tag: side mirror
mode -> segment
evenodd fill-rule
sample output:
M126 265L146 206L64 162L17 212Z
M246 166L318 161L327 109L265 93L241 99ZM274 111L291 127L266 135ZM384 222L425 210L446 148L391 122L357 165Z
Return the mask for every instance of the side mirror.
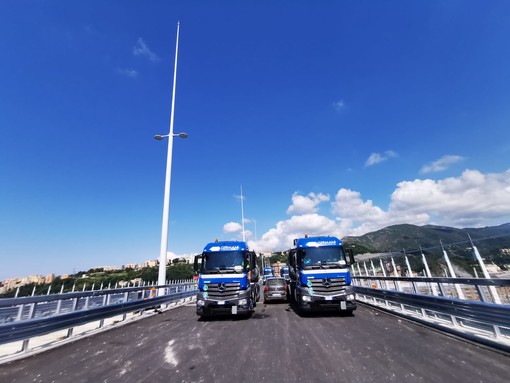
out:
M293 267L289 267L289 277L292 279L296 279L296 273L294 268Z
M199 255L196 255L194 258L194 271L197 272L198 270L198 261Z
M247 253L245 260L246 265L244 269L245 269L246 272L248 272L256 268L256 259L254 255L254 253Z
M259 278L259 272L258 268L255 267L251 269L251 282L258 282Z
M355 263L354 256L352 250L353 249L346 249L347 257L348 258L347 260L350 266L351 265Z

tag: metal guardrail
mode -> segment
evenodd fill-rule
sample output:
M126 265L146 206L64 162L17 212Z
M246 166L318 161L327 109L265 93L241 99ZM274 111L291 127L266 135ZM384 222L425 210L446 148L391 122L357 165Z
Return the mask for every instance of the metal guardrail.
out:
M182 299L194 296L196 292L196 288L193 282L160 286L145 286L104 290L78 292L39 296L0 299L0 344L8 343L23 340L22 352L28 348L29 339L56 331L68 329L67 338L72 336L74 327L94 321L100 320L99 327L102 327L104 319L123 314L123 320L128 313L150 309ZM160 296L156 295L160 289L164 289L164 294Z
M354 287L359 301L379 308L469 340L505 351L510 353L510 304L493 304L487 287L492 286L503 291L510 287L510 279L443 278L382 277L372 276L359 276L353 277ZM457 291L455 286L463 290L468 299L459 299L456 295Z
M427 295L431 295L487 302L496 303L493 294L494 289L500 292L497 295L501 303L510 304L510 279L461 278L431 277L395 277L369 276L354 276L353 279L358 285L380 289L393 290Z

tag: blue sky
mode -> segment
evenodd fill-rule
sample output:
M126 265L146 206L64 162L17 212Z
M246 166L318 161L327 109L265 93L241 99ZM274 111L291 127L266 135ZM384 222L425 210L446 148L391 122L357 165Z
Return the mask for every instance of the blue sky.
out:
M434 224L462 227L496 225L510 221L510 4L506 1L320 1L242 2L234 1L26 1L0 1L0 260L0 279L36 274L61 273L159 258L167 141L154 141L154 134L168 134L177 20L181 26L174 132L187 131L189 138L174 140L169 237L169 251L175 255L198 253L207 242L217 239L240 239L241 212L239 194L243 185L247 238L258 252L287 249L294 237L305 234L358 235L397 223Z

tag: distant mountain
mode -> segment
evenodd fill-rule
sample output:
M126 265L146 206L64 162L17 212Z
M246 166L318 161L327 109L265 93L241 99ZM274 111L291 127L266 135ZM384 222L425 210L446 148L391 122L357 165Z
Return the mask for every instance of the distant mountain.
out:
M460 229L451 227L427 225L419 226L407 224L395 225L357 237L351 236L343 238L344 243L349 247L353 248L355 254L366 253L393 252L402 253L405 248L406 253L419 254L419 247L423 249L425 254L433 254L438 258L442 256L441 241L450 255L465 260L458 259L464 268L468 268L473 259L468 234L469 234L483 258L493 261L499 265L510 264L510 255L503 255L499 249L510 249L510 223L497 226L480 228L468 228Z

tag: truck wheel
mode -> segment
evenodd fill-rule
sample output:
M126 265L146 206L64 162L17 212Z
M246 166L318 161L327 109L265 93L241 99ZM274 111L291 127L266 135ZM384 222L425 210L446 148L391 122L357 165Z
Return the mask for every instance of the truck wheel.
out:
M242 316L246 319L249 319L252 315L255 310L254 309L254 302L253 298L250 298L248 302L248 312L244 315Z

